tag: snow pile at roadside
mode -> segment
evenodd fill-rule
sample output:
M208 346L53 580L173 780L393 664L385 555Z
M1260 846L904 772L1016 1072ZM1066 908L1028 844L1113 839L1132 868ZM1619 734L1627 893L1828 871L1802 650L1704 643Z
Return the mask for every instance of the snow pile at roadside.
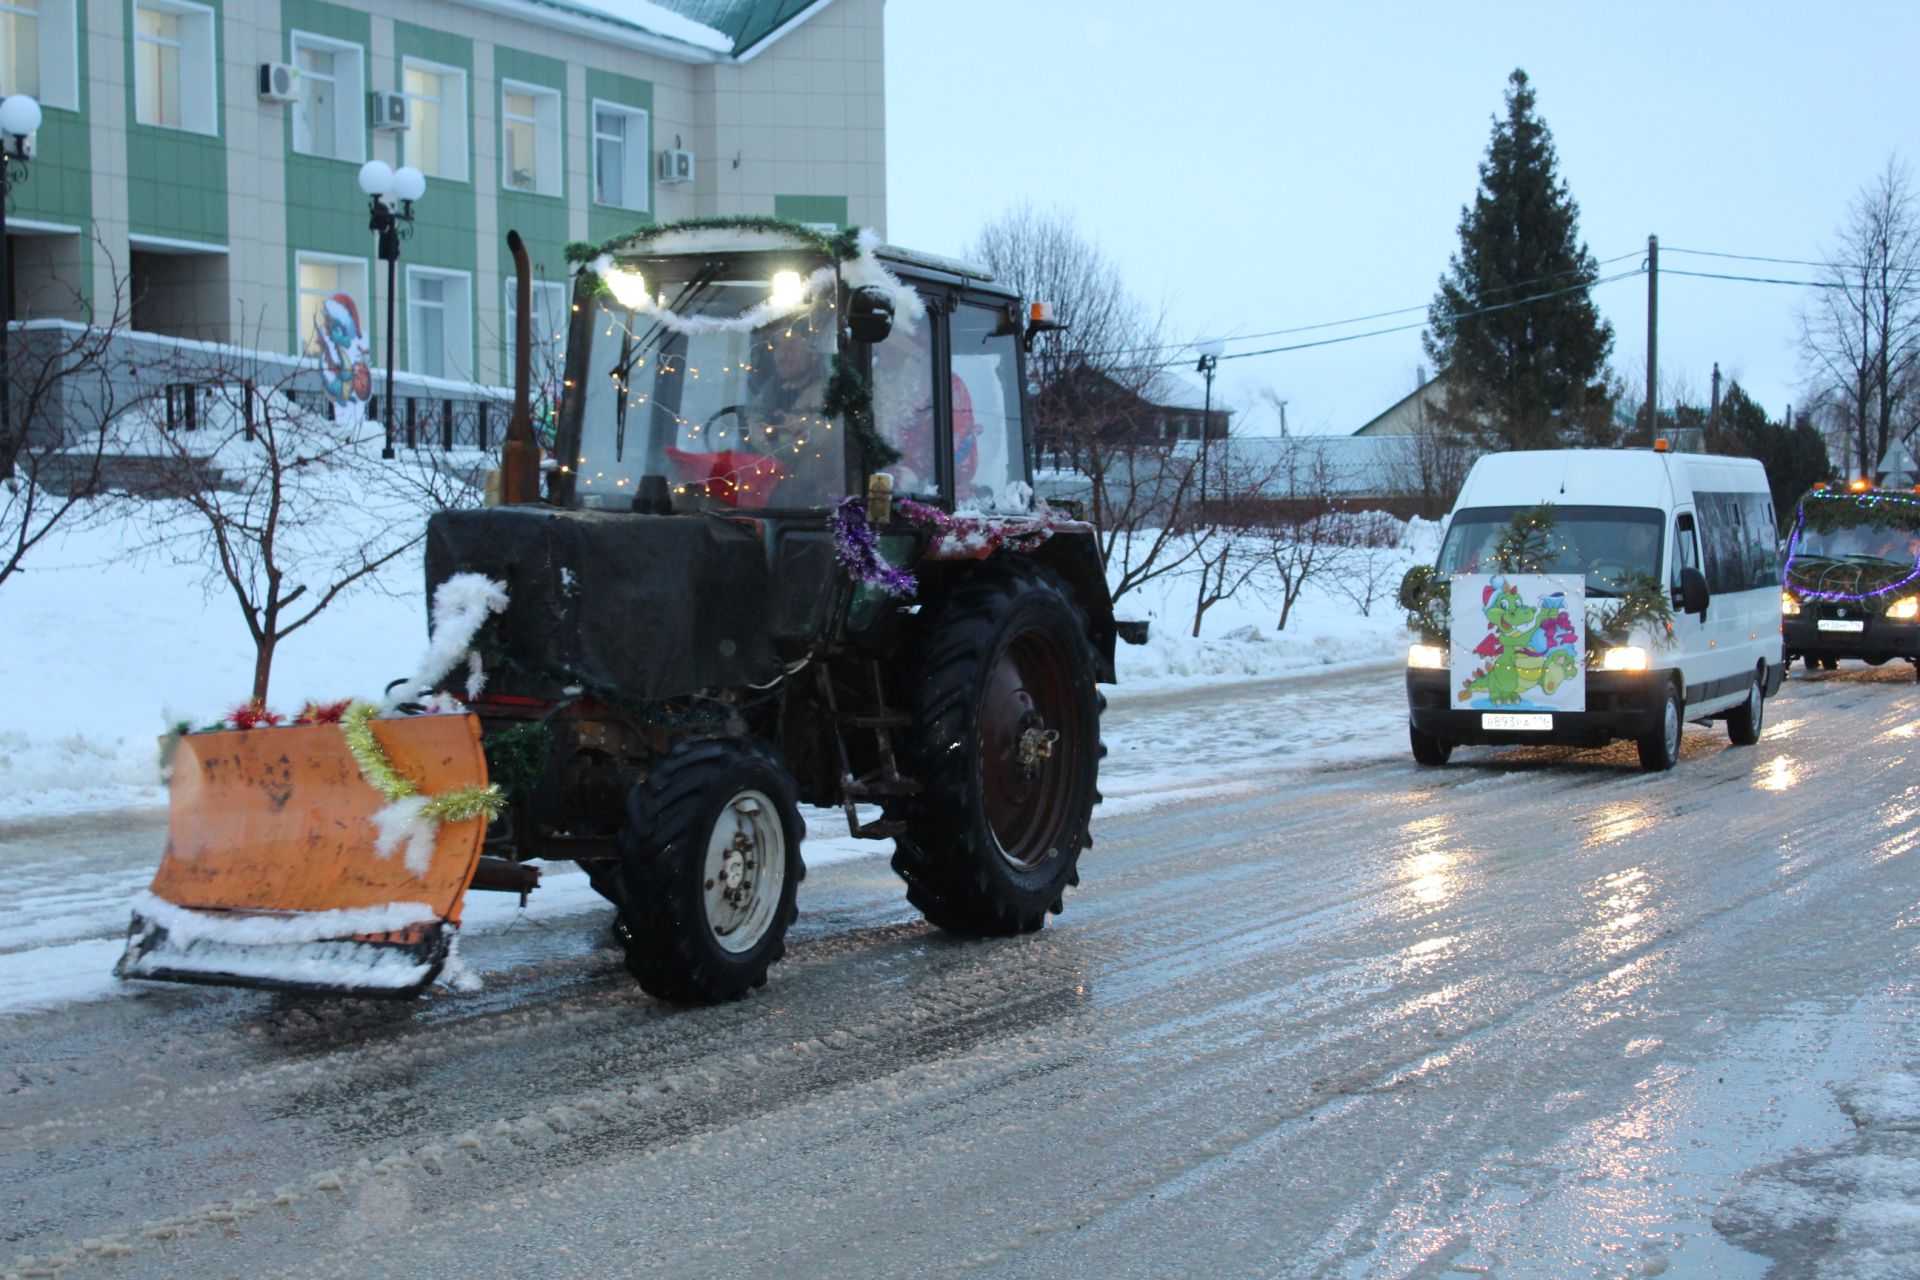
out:
M1753 1175L1717 1213L1714 1224L1733 1244L1774 1257L1782 1271L1797 1275L1865 1280L1907 1280L1920 1275L1920 1077L1910 1067L1858 1081L1839 1091L1839 1105L1855 1122L1855 1135L1835 1148L1781 1162Z
M159 558L130 556L126 525L75 525L47 542L0 591L7 643L0 645L0 682L9 694L0 718L0 819L165 803L157 769L157 738L177 720L205 723L247 700L254 654L236 603L226 592L205 593L200 571ZM1270 593L1248 588L1208 610L1199 639L1191 636L1195 582L1183 572L1162 576L1120 600L1117 614L1151 622L1150 644L1118 646L1121 693L1180 685L1304 674L1396 657L1406 643L1393 594L1406 567L1433 557L1438 527L1417 519L1406 528L1400 546L1353 553L1348 570L1309 583L1282 633L1275 629L1280 604ZM280 645L275 657L269 703L281 710L348 697L376 697L390 679L406 674L427 635L421 553L418 549L383 569L371 586L343 598ZM1367 592L1370 575L1373 600L1365 614L1350 595Z

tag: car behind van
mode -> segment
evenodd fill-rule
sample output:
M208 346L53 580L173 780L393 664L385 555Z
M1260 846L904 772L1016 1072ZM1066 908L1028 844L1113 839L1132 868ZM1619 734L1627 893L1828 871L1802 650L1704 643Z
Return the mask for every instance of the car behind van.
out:
M1547 507L1549 532L1536 572L1584 578L1587 618L1558 621L1567 637L1584 622L1584 699L1578 710L1542 709L1508 694L1509 705L1490 709L1458 679L1462 650L1450 636L1423 633L1409 650L1407 682L1411 752L1422 764L1444 764L1456 745L1544 743L1593 746L1631 738L1645 770L1667 770L1677 761L1684 723L1723 720L1735 745L1752 744L1761 735L1765 699L1777 693L1784 675L1777 528L1764 466L1755 460L1655 450L1526 450L1485 456L1473 466L1454 508L1435 566L1439 582L1461 583L1459 575L1491 573L1490 551L1523 514ZM1644 616L1624 633L1604 634L1591 621L1628 596L1642 601L1663 596L1671 609L1671 624ZM1494 614L1504 582L1495 580L1464 607Z
M1910 491L1873 489L1863 484L1845 489L1815 488L1798 503L1784 571L1782 604L1787 662L1801 656L1809 668L1819 665L1832 670L1840 659L1859 659L1876 666L1897 658L1911 662L1920 680L1920 495Z

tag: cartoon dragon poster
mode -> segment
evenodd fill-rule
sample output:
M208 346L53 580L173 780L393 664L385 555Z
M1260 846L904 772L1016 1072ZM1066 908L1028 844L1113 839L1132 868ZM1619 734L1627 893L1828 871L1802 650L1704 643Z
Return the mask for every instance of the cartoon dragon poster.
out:
M1451 628L1450 661L1456 707L1491 711L1581 711L1585 709L1584 579L1581 575L1497 574L1458 574L1451 579Z

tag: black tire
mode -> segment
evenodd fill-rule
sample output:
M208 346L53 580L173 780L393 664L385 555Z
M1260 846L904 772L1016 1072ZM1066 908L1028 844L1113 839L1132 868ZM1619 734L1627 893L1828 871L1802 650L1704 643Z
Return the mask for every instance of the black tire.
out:
M1679 688L1670 680L1666 686L1659 720L1654 731L1636 740L1640 764L1643 771L1658 772L1670 770L1678 760L1680 740L1684 725L1682 700Z
M1009 560L984 566L918 615L906 670L913 687L905 696L914 724L900 736L903 769L923 785L920 794L893 801L886 815L906 822L891 864L906 883L908 900L938 927L973 936L1003 936L1040 929L1049 911L1062 911L1064 890L1078 882L1077 858L1090 841L1091 808L1098 802L1099 716L1105 700L1095 685L1096 668L1085 617L1070 593L1051 573L1023 561Z
M1913 663L1916 683L1920 683L1920 660L1915 660Z
M1838 659L1834 658L1821 658L1820 662L1822 669L1829 671L1833 671L1837 669L1838 663Z
M677 1004L702 1004L737 998L765 984L769 967L783 957L785 932L796 916L797 887L805 872L799 851L804 830L790 773L768 748L746 739L714 738L681 741L628 796L628 824L620 833L624 940L628 969L647 993ZM772 857L753 858L777 834L783 846L777 886L765 883ZM730 816L736 827L732 848L719 851L715 829ZM738 919L729 919L738 893ZM724 874L713 876L715 858Z
M1765 676L1763 671L1756 673L1749 690L1747 701L1727 714L1725 721L1730 742L1735 746L1751 746L1757 743L1763 731L1765 696Z
M1441 766L1448 763L1455 744L1415 729L1409 724L1409 736L1412 755L1417 763L1424 766Z
M1805 669L1809 672L1819 669L1820 664L1820 660L1815 656L1810 654L1804 655L1802 659Z

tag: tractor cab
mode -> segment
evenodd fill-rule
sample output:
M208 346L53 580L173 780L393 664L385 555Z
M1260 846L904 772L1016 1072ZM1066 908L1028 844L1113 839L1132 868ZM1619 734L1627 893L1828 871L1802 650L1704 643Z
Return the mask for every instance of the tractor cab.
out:
M574 300L563 406L548 494L556 505L608 511L797 513L824 510L885 474L893 494L942 507L1017 514L1032 509L1022 405L1024 335L1019 300L965 264L854 240L750 225L650 232L598 255L581 272Z

